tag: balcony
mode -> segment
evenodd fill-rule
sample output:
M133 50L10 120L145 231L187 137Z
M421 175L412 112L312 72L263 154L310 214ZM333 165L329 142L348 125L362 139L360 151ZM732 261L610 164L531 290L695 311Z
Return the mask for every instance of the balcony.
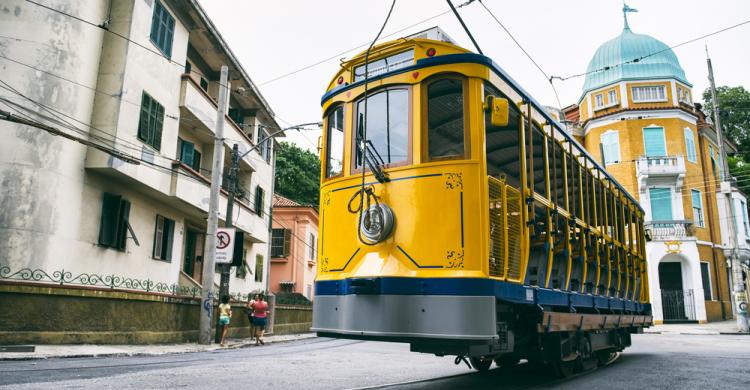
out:
M683 156L671 156L655 157L641 156L636 163L636 172L640 186L644 187L648 185L649 179L655 179L659 180L663 183L663 179L673 179L677 187L681 187L686 173L685 161Z
M674 220L670 221L652 221L644 223L647 241L662 241L683 240L693 236L693 222L689 220Z
M174 166L178 173L174 174L173 177L170 195L179 199L197 208L206 213L208 212L210 193L210 180L194 171L183 164L178 164ZM268 229L264 219L259 216L253 211L249 205L240 200L235 200L232 219L235 227L248 233L250 240L257 243L263 243L267 241ZM219 204L219 218L224 221L226 214L227 196L226 191L222 190L220 195Z
M213 138L215 134L215 128L216 116L218 107L216 102L188 75L182 75L181 88L179 107L181 111L181 120L185 120L188 125L206 132ZM239 149L242 154L253 146L253 142L237 124L225 114L224 119L224 143L229 150L235 143L239 143ZM256 171L256 165L261 159L254 159L252 154L248 154L242 160L251 170Z

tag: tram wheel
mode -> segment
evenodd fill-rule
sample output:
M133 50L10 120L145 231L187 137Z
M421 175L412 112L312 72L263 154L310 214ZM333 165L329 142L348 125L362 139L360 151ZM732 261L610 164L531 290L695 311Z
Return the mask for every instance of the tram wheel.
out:
M578 370L579 365L577 359L576 360L564 361L561 360L554 363L552 365L558 377L563 378L569 377L575 374Z
M484 372L488 371L491 366L492 362L492 360L486 360L479 358L475 357L471 357L470 362L473 368L480 372Z
M597 361L598 366L600 367L604 366L611 360L612 360L616 353L611 351L600 351L595 353Z
M495 361L496 366L505 369L507 369L517 365L520 360L517 356L516 356L512 354L510 355L504 355L495 359L494 361Z

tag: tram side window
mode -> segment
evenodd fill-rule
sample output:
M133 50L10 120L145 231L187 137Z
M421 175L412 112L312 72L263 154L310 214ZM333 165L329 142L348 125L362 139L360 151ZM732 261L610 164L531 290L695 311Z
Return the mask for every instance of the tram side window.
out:
M427 126L428 153L430 159L440 158L459 157L464 155L464 107L463 84L462 80L456 79L443 79L430 83L427 89L427 109L428 113Z
M490 113L485 113L486 153L488 175L495 177L505 177L506 183L516 188L520 188L520 154L519 139L520 113L513 103L510 106L508 126L502 127L495 127L491 125L490 117ZM492 95L499 97L505 97L499 90L489 83L485 83L485 91L484 96Z
M390 165L407 162L409 158L409 92L405 89L389 89L370 95L367 100L366 138L368 146L374 151L385 164ZM360 145L365 131L364 127L365 117L365 100L361 99L357 104L356 131L357 137L354 145L355 169L361 169L363 164L362 152Z
M342 167L344 142L343 127L343 107L338 107L328 114L327 120L326 149L326 177L329 178L342 174Z

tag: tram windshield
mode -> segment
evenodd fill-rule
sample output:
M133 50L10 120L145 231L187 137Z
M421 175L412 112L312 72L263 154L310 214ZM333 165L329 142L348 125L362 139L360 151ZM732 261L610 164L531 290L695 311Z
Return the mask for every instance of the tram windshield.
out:
M384 90L371 95L367 99L366 139L369 147L373 149L385 164L390 165L407 162L409 157L409 94L406 88ZM361 99L357 104L356 125L357 135L354 147L355 163L355 169L362 169L362 159L361 142L364 130L365 106L365 100Z

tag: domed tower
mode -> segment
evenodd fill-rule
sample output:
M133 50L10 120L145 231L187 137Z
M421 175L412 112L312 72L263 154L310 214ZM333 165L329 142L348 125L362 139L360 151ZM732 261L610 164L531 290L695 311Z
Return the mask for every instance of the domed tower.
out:
M626 6L623 10L625 18L624 28L618 36L602 44L589 62L582 94L579 103L580 131L585 146L628 191L640 202L646 213L647 251L650 279L650 289L655 321L687 320L704 322L708 319L721 319L726 315L721 300L729 300L722 254L715 246L721 244L715 189L720 165L715 134L704 130L698 131L698 112L693 104L691 86L674 52L664 43L648 35L634 33L627 23L627 13L635 10Z

